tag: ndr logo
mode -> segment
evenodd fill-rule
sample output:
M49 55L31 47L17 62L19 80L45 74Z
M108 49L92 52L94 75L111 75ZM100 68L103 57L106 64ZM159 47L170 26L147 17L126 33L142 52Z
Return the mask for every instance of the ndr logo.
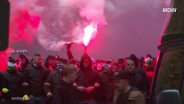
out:
M177 10L177 8L163 8L162 12L176 12Z

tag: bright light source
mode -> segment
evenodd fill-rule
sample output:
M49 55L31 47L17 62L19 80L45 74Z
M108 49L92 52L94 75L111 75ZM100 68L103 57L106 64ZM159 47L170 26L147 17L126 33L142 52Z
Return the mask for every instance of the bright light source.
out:
M83 43L85 46L89 46L88 45L91 39L95 37L97 30L97 26L91 24L89 25L84 28L84 32Z

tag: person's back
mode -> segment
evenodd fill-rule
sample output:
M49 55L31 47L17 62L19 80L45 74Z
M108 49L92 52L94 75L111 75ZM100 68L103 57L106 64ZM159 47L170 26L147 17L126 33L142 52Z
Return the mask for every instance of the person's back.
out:
M122 71L118 73L115 77L115 88L113 100L113 104L123 104L121 103L126 104L145 104L145 98L142 92L140 91L136 88L130 85L130 81L129 80L130 77L128 72L126 71Z
M58 101L58 99L55 99L58 98L57 96L56 98L52 100L56 100L51 102L57 102L55 103L51 103L54 104L79 104L79 100L80 96L79 91L71 84L73 83L67 83L64 81L62 81L60 85L61 86L57 86L55 91L58 91L54 93L59 93L56 95L60 97L60 99L59 97L60 101L62 103L57 103Z
M79 92L73 84L75 82L78 72L76 68L74 66L70 65L66 65L64 69L63 69L61 73L62 77L61 83L57 86L56 86L54 91L52 92L56 94L54 95L58 95L54 97L53 96L52 103L53 104L79 104L79 98L80 96L78 92Z
M145 102L144 95L137 89L132 87L128 92L124 93L120 93L115 104L122 104L123 101L123 104L145 104Z

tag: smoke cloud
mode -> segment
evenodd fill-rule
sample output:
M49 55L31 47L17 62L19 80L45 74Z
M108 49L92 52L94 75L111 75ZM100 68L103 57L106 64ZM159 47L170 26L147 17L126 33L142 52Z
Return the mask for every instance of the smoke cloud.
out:
M60 51L66 42L70 42L72 41L78 43L82 42L82 40L84 33L84 28L91 23L99 26L112 25L108 23L113 23L116 19L133 11L134 10L139 10L140 8L144 8L149 11L153 11L160 7L160 5L169 5L170 0L131 0L131 2L128 0L43 0L28 0L24 1L20 0L9 0L11 4L11 33L10 31L11 37L11 42L14 42L22 40L29 44L31 43L34 38L41 46L47 50ZM151 15L155 16L154 12L150 12ZM116 31L116 28L112 28L113 31Z
M69 41L78 42L76 43L81 42L84 34L84 28L85 26L90 24L91 23L98 25L102 25L106 24L106 20L105 18L104 11L105 1L103 0L100 1L98 0L55 0L44 5L46 7L52 7L48 9L50 10L49 11L45 8L41 14L41 21L40 25L38 29L38 35L37 35L39 43L45 48L48 50L52 50L59 51L63 46L66 42L71 42Z

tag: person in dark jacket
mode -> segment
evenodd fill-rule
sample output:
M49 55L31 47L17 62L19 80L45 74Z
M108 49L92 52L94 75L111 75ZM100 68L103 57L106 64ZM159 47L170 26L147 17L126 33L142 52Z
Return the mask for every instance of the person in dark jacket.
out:
M5 86L6 86L7 91L5 93L6 104L23 104L24 99L23 98L24 94L25 94L23 90L25 89L22 87L26 87L29 85L27 84L29 83L25 82L25 78L24 77L21 73L17 71L16 66L16 65L12 60L8 62L8 70L6 72L2 73L3 76L5 80L4 85Z
M7 89L5 85L5 78L4 78L2 73L0 73L0 104L5 104L5 100L4 95L5 92L3 92L3 89Z
M79 104L79 99L80 97L79 92L75 87L73 84L75 81L77 77L78 72L77 68L72 65L69 65L69 64L65 66L61 73L62 77L61 83L57 86L56 86L54 91L56 91L53 93L57 94L57 96L53 98L52 103L53 104Z
M109 63L105 62L107 63L104 63L102 68L102 72L99 73L101 87L100 85L98 92L100 96L100 98L98 104L111 104L112 102L113 93L114 87L114 83L113 74L112 67Z
M77 88L80 92L82 96L81 99L81 104L96 104L97 102L96 100L98 97L96 90L97 89L98 89L100 85L99 82L99 77L97 73L93 70L92 69L92 62L90 58L86 52L82 57L80 63L80 71L78 77L76 81L77 85Z
M76 80L76 83L74 84L76 87L80 92L81 97L80 102L80 104L96 104L99 97L97 93L97 89L98 90L100 85L99 82L100 82L99 78L98 73L93 70L92 67L92 61L88 54L86 52L82 57L80 61L80 64L78 65L76 65L78 63L75 61L74 61L74 65L75 65L80 68L78 69L80 69L79 74ZM66 44L67 48L67 53L69 60L74 60L73 56L70 49L72 44L74 43L68 43L70 44Z
M16 65L17 68L19 72L21 72L23 74L25 69L29 64L29 60L28 59L24 54L20 54L20 55L14 58Z
M48 71L44 68L42 66L42 58L40 54L35 54L32 59L31 62L31 64L24 70L24 74L27 82L28 82L29 86L29 91L30 97L29 104L44 104L44 94L43 85L48 75Z
M124 70L130 73L130 75L129 73L130 77L129 81L130 79L130 84L135 87L142 91L145 95L148 87L148 81L146 76L146 72L145 74L144 70L137 68L136 68L134 60L130 58L126 58L124 62Z
M47 79L44 84L44 90L46 94L46 102L44 103L49 104L53 101L51 100L56 98L54 97L57 97L57 94L53 92L58 92L56 91L55 91L57 86L58 86L60 85L62 80L62 76L61 73L63 69L64 63L61 64L61 61L60 59L57 59L57 62L56 59L53 55L52 58L50 55L51 62L52 63L48 65L48 68L52 69L52 72L51 70ZM56 63L60 63L60 64L56 64ZM52 62L55 61L56 61L56 62Z
M113 100L113 104L123 104L121 103L126 104L145 104L145 97L141 91L140 91L136 88L130 85L130 75L128 74L131 74L126 71L120 71L122 72L118 72L115 76L115 87Z

